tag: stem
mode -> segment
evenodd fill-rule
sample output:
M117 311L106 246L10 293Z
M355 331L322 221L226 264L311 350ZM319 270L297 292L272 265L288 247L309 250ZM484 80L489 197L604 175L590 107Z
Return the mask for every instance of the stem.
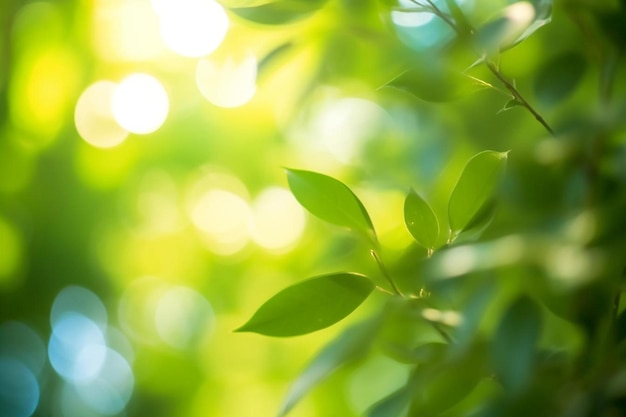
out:
M455 20L453 21L449 16L444 13L431 1L427 0L428 4L433 8L433 13L444 20L450 26L455 30L458 36L473 36L475 31L468 21L460 8L454 0L446 0L446 4ZM512 83L508 81L500 71L496 68L494 64L485 58L484 61L488 68L499 80L519 103L530 112L541 125L554 137L554 131L542 116L533 108ZM485 87L490 84L484 83Z
M430 322L433 327L449 344L453 344L455 343L451 336L443 329L439 323L430 321Z
M376 262L382 274L390 285L394 293L406 299L406 296L401 292L388 272L384 264L375 250L371 250L370 253Z
M491 61L485 60L485 63L490 71L499 79L506 88L518 102L530 112L535 118L550 134L554 136L554 131L546 121L528 102L521 94L512 83L507 80L503 75L495 66Z

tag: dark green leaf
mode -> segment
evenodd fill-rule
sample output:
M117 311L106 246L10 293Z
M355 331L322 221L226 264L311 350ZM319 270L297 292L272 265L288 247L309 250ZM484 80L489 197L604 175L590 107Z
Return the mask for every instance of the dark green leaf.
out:
M361 304L374 289L374 284L367 278L361 275L352 273L337 273L313 278L286 288L271 298L260 307L250 320L236 331L243 332L254 332L270 336L284 337L305 334L330 326L347 316Z
M470 350L466 351L463 355L451 358L445 363L422 367L421 376L417 383L414 396L409 413L410 417L436 416L457 404L471 393L479 382L486 376L486 362L483 352L483 346L473 346Z
M427 202L413 190L410 191L405 200L404 207L404 217L406 226L411 234L420 245L428 249L434 248L439 234L439 222L434 212Z
M485 204L490 200L506 166L507 152L484 151L476 155L469 160L451 194L448 205L449 224L454 237L468 226L472 220Z
M278 25L292 23L307 17L319 9L326 0L312 0L308 1L298 0L283 0L252 7L243 7L231 8L230 11L236 15L246 20L261 24L270 25Z
M572 93L583 76L586 69L586 60L578 52L568 51L560 54L552 58L541 67L535 80L534 88L537 95L541 101L549 105L555 104L564 99Z
M309 171L287 169L288 181L292 192L301 205L314 215L325 221L361 232L370 237L374 236L374 229L368 213L361 202L351 190L343 183L329 176Z
M379 328L380 321L376 318L353 326L349 328L323 348L300 375L291 388L279 412L278 417L285 416L305 395L325 378L339 368L346 364L357 360L366 354L375 339L375 335Z
M514 392L518 391L523 388L531 374L535 351L535 347L541 333L541 311L534 301L527 296L522 296L513 302L504 315L496 330L492 346L492 361L497 374L505 387Z

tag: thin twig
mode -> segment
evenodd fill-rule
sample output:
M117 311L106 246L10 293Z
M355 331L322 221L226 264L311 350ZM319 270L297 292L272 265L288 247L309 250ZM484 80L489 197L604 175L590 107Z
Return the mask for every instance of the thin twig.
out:
M376 262L382 274L388 282L396 295L406 298L404 294L401 292L388 272L384 264L380 258L375 250L371 250L370 253Z
M490 71L494 74L519 103L529 111L535 118L550 134L554 136L554 131L546 121L528 102L521 94L513 84L506 79L503 75L495 66L491 61L485 60L485 63Z

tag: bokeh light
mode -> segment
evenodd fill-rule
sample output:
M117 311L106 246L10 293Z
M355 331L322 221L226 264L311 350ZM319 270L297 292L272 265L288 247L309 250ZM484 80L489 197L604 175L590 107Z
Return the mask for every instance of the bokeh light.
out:
M75 126L79 134L87 143L100 148L107 148L114 147L122 143L128 137L128 132L118 124L114 118L112 105L113 95L118 85L111 81L98 81L87 88L80 96L76 104L74 115Z
M251 211L247 202L240 196L230 191L222 189L210 189L193 204L190 215L193 223L199 231L203 241L211 251L221 255L231 255L237 253L246 246L249 240L249 224L251 216Z
M144 61L158 58L166 52L166 48L159 36L159 22L151 7L149 0L96 0L93 19L93 41L95 50L102 59L109 61Z
M36 409L39 402L40 390L38 381L29 368L17 360L0 356L0 409L3 417L30 417Z
M208 101L217 106L226 108L230 108L242 106L252 99L256 91L257 63L256 57L250 53L242 59L237 61L232 57L226 58L222 63L214 59L203 59L198 62L196 70L196 81L198 88L202 94Z
M300 239L306 224L306 217L303 209L288 190L277 187L269 187L257 196L253 204L253 221L251 225L251 232L253 239L257 244L270 251L283 251L293 246Z
M50 320L53 327L69 313L78 313L96 323L103 332L106 328L108 319L108 315L104 305L97 295L90 291L82 287L76 286L68 286L59 292L55 298L51 309Z
M155 314L155 325L159 335L165 343L175 348L184 349L196 344L199 338L203 337L213 323L213 311L207 300L199 293L192 288L181 286L174 286L160 297Z
M221 5L212 0L151 0L153 7L160 19L160 33L166 45L176 53L186 57L201 57L210 54L221 44L225 37L229 26L228 16Z
M125 129L135 134L149 134L159 129L167 117L169 109L169 99L164 87L156 78L146 74L138 73L127 76L123 79L115 90L112 97L112 109L115 120Z
M328 98L320 101L313 111L311 116L306 116L295 128L292 134L295 139L307 142L315 147L321 147L339 161L345 163L350 163L359 157L363 147L368 141L379 136L388 122L388 116L385 110L377 104L369 100L358 98L346 97L348 98ZM335 95L330 90L329 95Z
M410 27L415 27L423 25L429 22L435 17L434 14L426 11L409 11L410 9L415 7L415 3L409 0L400 0L399 5L401 10L392 10L391 15L393 23L399 26Z
M104 335L96 323L81 314L73 313L64 313L55 323L48 347L48 352L51 364L58 374L70 383L84 383L96 378L103 366L106 356L106 348Z
M84 384L80 384L76 385L76 389L80 397L88 407L99 413L106 415L114 415L119 413L124 410L132 394L134 385L134 377L132 369L125 358L113 349L105 348L102 366L96 377Z

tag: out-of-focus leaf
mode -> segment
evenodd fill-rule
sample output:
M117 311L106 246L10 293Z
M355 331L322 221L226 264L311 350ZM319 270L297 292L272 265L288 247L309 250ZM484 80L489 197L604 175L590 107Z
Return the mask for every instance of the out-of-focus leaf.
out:
M508 49L512 48L522 42L536 32L537 30L551 22L552 16L553 0L539 0L539 4L535 7L536 13L535 19L513 43L509 46L503 49Z
M453 190L448 203L449 224L454 237L468 226L472 220L485 204L490 200L506 166L507 152L484 151L476 155L469 160Z
M480 88L471 79L461 73L455 72L436 64L425 63L418 67L404 72L386 84L386 86L405 91L427 102L444 102L458 99Z
M294 44L290 42L286 42L273 49L268 53L259 61L257 71L259 78L266 74L269 68L273 66L273 64L287 53L293 49Z
M324 347L300 375L292 386L283 403L277 417L283 417L309 392L325 378L339 368L364 356L369 350L380 327L380 321L377 317L350 327Z
M475 38L479 49L489 54L499 53L501 50L509 48L531 25L535 17L535 10L532 4L522 1L513 4L504 9L498 17L478 29Z
M284 337L304 334L325 328L337 322L347 316L361 304L374 289L374 284L365 276L352 273L336 273L313 278L286 288L271 298L260 307L250 320L236 331L241 332L254 332L270 336Z
M564 99L572 93L584 74L586 69L586 60L578 52L568 51L555 56L543 65L538 72L534 85L535 92L541 101L549 105L555 104Z
M494 220L496 211L495 199L488 200L470 221L463 231L458 236L455 240L455 244L468 243L477 240L484 232Z
M298 21L307 17L317 10L324 4L325 0L282 0L253 7L244 7L230 8L229 10L236 15L246 20L261 24L270 25L278 25L292 23Z
M533 368L532 366L535 352L535 346L541 333L541 313L539 308L529 296L521 296L513 302L504 315L496 330L492 344L492 361L497 374L504 386L515 393L523 388L527 381Z
M325 221L361 232L370 237L375 234L372 222L364 206L352 191L343 183L329 176L309 171L287 169L288 180L291 191L302 206L314 215Z
M412 387L410 383L406 385L377 402L366 411L366 417L398 417L405 414L411 402L412 392Z
M411 234L420 245L428 249L434 248L439 234L439 222L433 210L427 202L413 190L410 191L405 200L404 207L404 217L406 226Z
M475 346L463 354L444 363L423 367L423 372L416 385L409 413L409 417L435 416L454 406L466 397L486 375L486 361L482 351L482 346Z

